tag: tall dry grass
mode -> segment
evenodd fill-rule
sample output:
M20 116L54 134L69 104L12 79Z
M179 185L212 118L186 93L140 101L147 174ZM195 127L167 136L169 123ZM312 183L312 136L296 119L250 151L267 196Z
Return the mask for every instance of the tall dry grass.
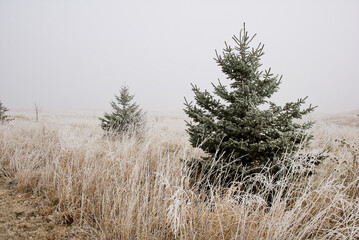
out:
M191 147L188 142L182 117L159 115L151 116L148 130L141 139L126 136L116 141L104 137L95 114L83 113L59 114L55 113L41 114L39 123L35 123L29 113L12 113L16 119L12 124L0 127L0 176L15 180L19 191L31 191L44 196L63 214L63 222L79 226L81 231L87 233L88 239L359 239L359 182L358 149L359 125L355 115L345 116L353 119L342 124L331 121L319 121L314 130L315 138L310 151L330 150L329 156L321 166L302 165L299 157L291 159L291 165L280 182L275 182L265 172L254 177L263 187L262 191L241 190L242 181L230 189L213 188L207 193L201 192L193 183L182 160L201 156L202 152ZM266 200L269 193L274 189L275 194L270 204ZM316 174L306 174L308 169L316 172Z

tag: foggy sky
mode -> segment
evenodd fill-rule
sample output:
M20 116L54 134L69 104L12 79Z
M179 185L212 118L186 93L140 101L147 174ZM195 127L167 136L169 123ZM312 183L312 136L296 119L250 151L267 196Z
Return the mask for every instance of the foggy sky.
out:
M178 111L183 108L184 97L193 98L190 83L196 84L202 89L212 90L211 82L216 83L219 78L223 84L229 85L214 60L215 50L222 51L225 41L234 46L232 35L238 35L244 21L249 34L257 33L255 40L265 44L263 60L264 67L272 67L272 72L283 76L281 87L272 99L280 104L308 96L307 102L319 106L317 111L330 113L350 111L359 108L359 1L225 1L204 0L174 1L136 1L120 1L60 0L56 1L10 0L0 0L0 100L10 109L31 109L35 102L43 109L75 110L80 109L108 109L110 101L124 83L128 85L136 100L145 110Z

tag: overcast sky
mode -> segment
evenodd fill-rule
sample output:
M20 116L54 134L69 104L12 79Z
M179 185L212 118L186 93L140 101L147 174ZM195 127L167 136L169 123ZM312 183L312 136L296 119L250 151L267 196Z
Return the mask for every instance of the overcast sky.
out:
M281 88L273 97L279 105L309 95L307 102L319 106L317 111L330 113L343 112L359 109L359 1L354 0L320 1L218 1L211 0L165 1L149 0L145 1L77 0L40 1L26 0L0 0L0 100L10 109L32 109L35 102L43 109L75 110L80 109L108 109L110 101L124 83L128 85L136 100L145 110L178 111L183 108L184 97L192 99L191 82L203 89L212 90L211 83L220 78L224 84L228 83L213 59L216 49L222 51L225 41L233 46L232 35L238 35L244 21L249 34L257 33L256 41L265 43L264 67L271 67L273 73L283 75Z

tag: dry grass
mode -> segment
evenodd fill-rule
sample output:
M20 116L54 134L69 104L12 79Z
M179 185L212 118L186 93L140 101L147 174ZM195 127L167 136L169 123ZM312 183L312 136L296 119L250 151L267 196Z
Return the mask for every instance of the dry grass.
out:
M182 117L174 115L170 116L159 115L150 117L149 129L141 140L129 137L116 141L104 138L97 119L98 113L71 113L65 114L41 113L39 123L35 123L29 113L12 113L16 120L9 125L0 127L0 176L16 180L18 190L33 192L45 196L57 207L69 224L76 222L90 239L359 239L359 161L357 152L359 132L357 115L353 114L319 121L314 130L315 139L309 151L330 150L329 156L322 165L316 168L316 175L301 175L297 173L304 169L300 162L293 160L292 167L281 182L275 183L264 174L256 176L264 186L277 189L277 194L270 205L265 200L269 191L253 193L249 191L240 191L234 187L230 189L214 189L208 194L202 193L191 184L186 168L181 160L200 156L203 152L192 148L188 142ZM345 142L335 140L345 139Z

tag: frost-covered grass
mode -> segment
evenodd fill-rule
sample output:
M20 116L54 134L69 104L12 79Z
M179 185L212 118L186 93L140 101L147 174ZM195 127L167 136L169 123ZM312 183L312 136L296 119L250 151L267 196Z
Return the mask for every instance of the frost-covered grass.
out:
M359 239L359 160L358 155L359 119L354 113L341 116L320 117L314 129L315 137L309 151L330 150L328 158L320 166L305 166L315 169L316 175L300 174L304 167L295 158L281 182L274 182L264 173L255 177L265 187L260 191L240 190L234 186L230 189L213 188L205 193L198 190L189 177L183 160L201 156L202 152L198 149L193 149L188 142L183 120L184 116L172 114L150 114L148 129L141 139L125 136L120 140L115 141L104 137L97 118L102 113L58 113L52 112L41 113L39 123L35 123L31 112L14 112L10 114L16 119L10 125L0 126L0 177L4 177L14 179L20 191L31 191L44 196L63 213L65 219L70 219L88 233L89 239L355 239ZM276 194L269 205L267 200L269 189L275 189ZM247 183L240 181L239 186Z

